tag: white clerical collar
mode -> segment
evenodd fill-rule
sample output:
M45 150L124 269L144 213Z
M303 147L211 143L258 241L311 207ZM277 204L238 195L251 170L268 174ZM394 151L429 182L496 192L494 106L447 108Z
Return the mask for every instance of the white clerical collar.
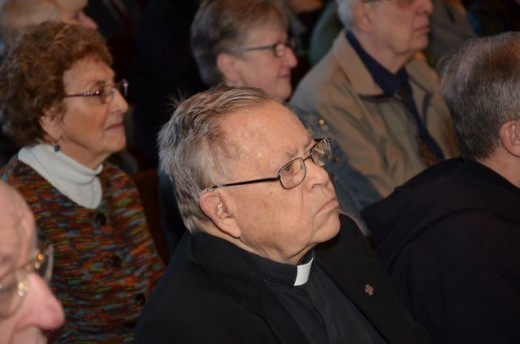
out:
M294 284L294 286L299 286L304 284L308 281L311 270L312 264L314 258L311 258L308 262L300 265L297 265L297 272Z
M18 159L31 167L63 194L78 204L86 208L94 209L98 207L101 201L102 195L101 183L97 176L102 172L103 166L101 165L94 170L86 167L61 152L55 152L52 146L45 144L38 144L34 146L24 147L18 152Z

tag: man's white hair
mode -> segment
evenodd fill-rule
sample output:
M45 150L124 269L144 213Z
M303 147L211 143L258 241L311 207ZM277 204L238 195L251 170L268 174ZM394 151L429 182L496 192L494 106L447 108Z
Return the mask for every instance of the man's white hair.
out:
M353 7L355 3L359 1L360 0L336 0L337 8L337 13L339 18L343 24L343 25L347 30L352 28L353 24Z

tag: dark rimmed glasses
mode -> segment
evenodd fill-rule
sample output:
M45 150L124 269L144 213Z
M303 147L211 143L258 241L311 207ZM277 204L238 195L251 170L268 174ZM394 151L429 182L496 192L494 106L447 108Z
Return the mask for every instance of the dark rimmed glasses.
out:
M218 188L258 183L279 181L281 185L284 189L291 189L301 184L306 176L306 168L305 161L310 159L318 166L322 167L330 160L331 154L331 142L330 138L323 138L315 140L318 142L309 150L309 155L304 158L295 158L286 164L278 171L278 175L275 177L264 178L218 185L214 185L206 189L205 191L210 191Z
M295 42L294 38L290 38L285 42L281 42L270 45L252 47L241 49L244 51L266 50L270 50L272 51L274 56L277 57L283 57L286 53L288 48L294 50L295 46Z
M28 292L30 288L28 279L28 275L34 272L41 276L47 284L51 281L54 259L54 250L52 245L49 245L45 250L41 251L32 259L21 267L12 270L0 277L0 318L6 317L14 313L19 308L23 298Z
M404 5L410 5L416 2L416 0L385 0L388 1L396 1ZM361 0L361 2L366 3L381 1L383 0Z
M128 82L126 79L122 79L122 80L114 84L106 84L101 86L98 90L94 91L84 92L76 94L68 94L63 97L99 97L101 103L106 104L111 102L114 96L114 92L117 90L123 97L126 97L128 92Z

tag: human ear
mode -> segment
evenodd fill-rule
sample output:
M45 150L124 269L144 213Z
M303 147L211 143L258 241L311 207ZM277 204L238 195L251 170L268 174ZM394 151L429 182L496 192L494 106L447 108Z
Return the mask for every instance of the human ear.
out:
M199 204L203 212L206 214L221 233L232 237L236 239L240 237L240 230L237 225L234 217L228 205L231 201L219 192L214 190L212 191L207 191L202 194L199 199Z
M353 7L353 14L354 26L361 31L367 32L371 32L373 29L372 23L373 23L372 17L373 18L371 9L370 5L361 2L357 2Z
M61 120L55 108L49 108L51 109L44 110L43 114L38 119L40 125L44 133L44 139L49 143L53 144L57 142L61 139L61 125L60 127Z
M501 143L505 150L506 150L511 154L517 157L520 157L520 120L508 120L500 126L499 131L499 138Z
M229 85L236 86L241 86L241 80L240 75L236 67L237 57L231 54L223 52L218 54L217 59L217 67L223 75L224 83Z

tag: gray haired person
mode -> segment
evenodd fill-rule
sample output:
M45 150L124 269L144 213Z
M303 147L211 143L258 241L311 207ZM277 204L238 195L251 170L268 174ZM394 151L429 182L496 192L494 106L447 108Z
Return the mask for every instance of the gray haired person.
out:
M366 209L362 214L379 246L377 252L394 281L400 296L414 318L427 328L435 341L441 343L520 343L520 297L520 219L518 208L520 201L520 54L520 32L511 32L494 36L472 40L459 51L441 62L442 90L452 117L461 157L443 162L423 172L399 188L385 200Z
M400 304L386 274L357 226L350 218L339 214L339 203L325 167L331 155L330 139L324 138L314 139L291 111L259 89L219 87L196 95L180 103L159 136L161 166L174 181L180 212L188 229L181 241L165 273L145 306L138 322L136 337L139 343L295 343L364 342L381 343L428 342L424 331L413 322Z

